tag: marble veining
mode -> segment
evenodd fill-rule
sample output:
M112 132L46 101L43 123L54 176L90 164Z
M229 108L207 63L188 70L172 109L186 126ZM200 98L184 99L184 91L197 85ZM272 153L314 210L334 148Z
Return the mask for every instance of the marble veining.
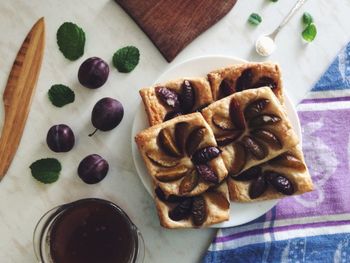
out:
M172 65L193 57L214 54L234 56L249 60L266 60L255 54L253 47L256 38L263 33L270 32L280 21L295 1L279 1L275 3L265 0L239 1L234 9L223 19L189 45L171 64L167 63L145 35L113 0L88 1L78 0L73 1L37 0L28 1L14 0L1 0L0 5L0 93L2 94L15 56L26 34L37 19L44 15L46 22L46 46L43 64L35 96L23 137L16 156L6 176L0 183L0 257L2 263L36 262L32 248L32 233L36 222L43 213L56 205L86 197L100 197L113 201L122 207L142 232L146 243L146 255L145 262L199 262L216 230L211 229L197 230L165 230L160 227L153 203L137 175L131 157L131 129L136 107L140 101L138 91L141 87L151 84L161 73ZM329 1L323 0L310 0L277 37L277 50L268 60L280 62L284 75L284 83L288 93L294 102L298 102L317 80L338 52L350 39L350 24L348 20L350 5L348 0ZM141 54L140 65L130 74L120 74L112 67L108 82L98 90L87 90L78 83L76 75L82 61L91 56L99 56L110 63L113 54L118 48L130 44L139 47ZM125 108L125 115L121 125L111 132L98 132L93 138L87 137L93 128L90 122L91 109L96 101L105 96L115 97L122 102ZM87 36L87 42L84 56L76 62L69 62L58 51L55 35L58 26L65 21L75 22L84 28ZM76 170L81 159L92 152L103 156L109 161L111 169L106 179L99 184L90 186L85 184L77 177ZM77 142L72 151L66 154L57 154L50 151L45 144L46 132L52 124L66 123L71 126L77 136ZM59 181L51 185L43 185L33 180L30 174L29 166L34 160L46 157L56 157L62 162L63 168ZM47 91L51 84L62 83L70 86L76 92L76 102L59 109L52 106L47 98ZM304 44L300 37L302 26L300 20L303 11L309 11L314 17L318 30L318 36L312 44ZM247 24L246 20L251 12L259 12L263 17L263 22L256 29ZM3 121L3 109L1 104L0 111L0 128Z

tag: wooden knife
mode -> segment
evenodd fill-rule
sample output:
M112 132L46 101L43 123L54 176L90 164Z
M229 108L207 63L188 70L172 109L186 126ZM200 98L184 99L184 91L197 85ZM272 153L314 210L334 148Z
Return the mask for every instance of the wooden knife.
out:
M45 39L45 29L44 18L40 18L34 25L26 37L20 49L14 62L4 91L3 98L5 113L4 125L2 131L0 139L0 179L2 179L6 173L14 157L20 142L30 108L32 98L34 93L40 70L44 51Z

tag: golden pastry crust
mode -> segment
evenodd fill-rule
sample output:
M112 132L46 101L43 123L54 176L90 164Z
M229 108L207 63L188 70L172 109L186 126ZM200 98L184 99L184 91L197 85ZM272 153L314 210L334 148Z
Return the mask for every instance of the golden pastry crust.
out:
M183 220L177 221L172 220L169 216L169 212L177 205L168 202L164 202L160 200L157 196L154 197L157 210L160 222L160 225L166 228L195 228L204 227L219 223L225 221L229 219L230 208L230 204L227 184L224 182L217 187L213 190L209 190L201 195L205 198L207 216L203 224L197 227L193 222L191 216L188 218Z
M195 97L195 103L192 109L192 112L196 111L204 106L208 105L213 101L212 96L211 89L208 80L205 78L183 78L172 81L169 81L165 83L161 83L150 87L142 88L139 92L141 96L148 118L150 126L152 126L163 122L166 114L173 111L169 106L163 104L157 97L155 90L156 87L165 87L178 93L179 95L181 92L181 87L184 80L188 80L192 85L194 89Z
M214 101L222 98L223 96L220 91L220 85L223 79L228 79L235 87L237 79L241 76L243 71L249 68L252 69L253 74L252 87L256 84L261 77L267 77L272 79L276 83L276 87L273 91L283 105L284 100L283 95L283 85L281 75L281 71L279 65L275 63L269 62L264 62L260 63L256 62L248 62L250 63L245 63L233 65L229 67L223 68L213 71L208 74L208 79L210 83Z
M272 171L279 173L283 175L290 180L293 184L295 191L293 195L299 195L313 190L313 185L312 180L307 167L305 163L304 157L299 145L294 148L288 151L290 153L294 156L298 158L304 165L306 169L296 169L280 165L273 165L268 162L260 165L263 171L267 170ZM267 200L280 198L287 197L281 193L277 191L270 185L268 187L266 191L259 197L255 199L251 199L249 196L249 188L251 181L239 181L229 178L227 181L229 188L230 196L231 200L241 202L249 202Z
M245 107L256 100L265 99L270 100L263 112L261 113L268 114L273 114L279 117L282 120L272 125L262 126L262 129L272 132L279 140L282 145L282 149L274 149L267 144L261 141L268 149L268 153L266 157L260 160L255 159L250 156L240 172L248 169L253 166L263 163L273 158L298 144L299 140L292 127L282 106L274 94L269 87L262 87L262 88L246 90L241 92L236 93L213 103L203 110L202 113L205 119L208 123L213 131L215 136L218 138L222 132L213 122L213 116L219 114L229 119L229 109L231 100L234 99L239 102L240 110L244 112ZM251 131L254 130L248 127L241 136L233 143L221 147L222 151L222 155L227 169L230 174L232 165L239 158L237 157L233 147L237 142L241 141L242 137L246 135L251 135Z
M163 123L150 127L142 131L136 135L135 139L142 157L146 165L149 174L154 182L155 185L160 187L168 197L169 194L176 195L182 195L191 196L201 194L214 184L200 178L197 186L191 191L187 193L180 193L180 185L183 177L177 180L166 182L163 180L159 180L159 173L165 170L169 172L173 168L165 168L158 165L147 156L151 152L158 152L161 160L168 158L164 152L162 152L157 143L157 137L161 130L165 128L170 129L174 137L175 124L181 122L185 122L189 124L189 129L188 134L196 128L201 127L205 127L205 134L203 139L198 148L209 146L217 146L214 136L209 126L200 113L193 113L191 114L179 116ZM220 155L219 156L211 160L208 164L214 171L218 177L220 182L228 175L223 160ZM195 168L189 155L185 154L182 158L172 158L179 163L178 165L184 166L189 172Z

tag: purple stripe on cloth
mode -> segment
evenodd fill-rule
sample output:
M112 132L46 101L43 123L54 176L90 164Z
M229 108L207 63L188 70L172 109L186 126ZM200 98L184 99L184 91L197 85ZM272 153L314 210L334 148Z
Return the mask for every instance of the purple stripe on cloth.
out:
M256 235L261 235L267 233L278 232L297 229L312 228L322 227L335 226L345 225L350 224L350 220L341 220L339 221L318 222L314 223L298 224L285 226L264 228L265 229L258 229L241 232L226 236L218 237L213 240L213 243L221 243L244 237L246 237Z
M317 98L309 99L305 99L301 101L301 104L314 103L318 103L335 102L346 101L350 101L350 96L347 96L343 97L339 97L323 98Z
M276 208L276 220L294 218L313 216L332 215L350 213L350 204L349 200L350 184L349 156L350 150L350 133L349 129L350 117L350 109L337 109L339 110L317 111L303 111L299 112L303 136L303 148L305 159L314 183L314 191L298 196L281 199Z

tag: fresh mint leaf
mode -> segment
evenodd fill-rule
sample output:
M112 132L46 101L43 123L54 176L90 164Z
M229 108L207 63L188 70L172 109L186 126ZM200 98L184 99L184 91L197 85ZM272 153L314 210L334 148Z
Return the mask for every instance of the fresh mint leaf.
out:
M262 21L262 19L260 15L256 13L253 13L249 16L248 21L249 23L255 26L259 25Z
M269 0L272 2L277 2L279 0Z
M51 87L48 92L48 96L53 105L54 105L58 107L62 107L67 104L74 102L75 98L75 93L68 87L64 85L60 84L56 84Z
M303 24L307 26L311 24L313 21L313 19L310 13L306 12L305 11L302 17Z
M139 62L140 54L138 48L137 48L133 46L126 46L116 51L113 56L113 64L117 69L120 72L124 73L128 73L132 71L137 66Z
M33 163L32 163L30 167L32 176L41 183L48 184L55 182L58 180L61 169L61 165L59 161L57 159L53 158L45 158L47 159L42 159L38 160Z
M312 42L315 38L317 34L317 30L316 26L312 23L306 27L302 33L302 36L304 40L308 42Z
M66 58L72 61L76 60L81 57L84 53L85 41L85 35L84 31L80 27L73 23L69 22L64 22L59 28L56 35L57 39L57 43L59 47L60 50Z

